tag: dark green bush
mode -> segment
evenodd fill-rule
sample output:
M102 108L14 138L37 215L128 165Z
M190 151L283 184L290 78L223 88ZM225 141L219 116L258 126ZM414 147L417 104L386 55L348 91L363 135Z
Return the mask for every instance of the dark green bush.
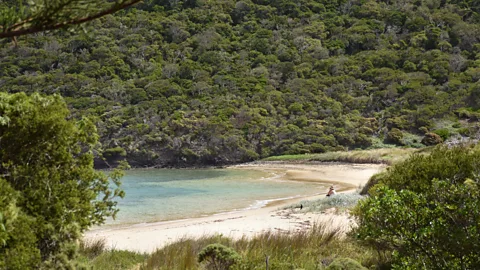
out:
M109 158L124 157L127 155L126 150L121 147L117 147L113 148L110 148L105 150L103 154L104 157Z
M447 140L451 135L450 131L449 130L444 128L445 129L438 129L433 131L433 133L437 134L438 135L442 138L443 141Z
M480 269L480 257L477 252L480 248L480 177L478 173L480 166L480 149L467 146L448 148L440 145L429 155L415 154L405 161L394 166L383 174L377 185L370 189L370 197L361 201L353 212L359 225L354 233L360 240L382 252L393 254L393 264L400 269Z
M5 179L0 178L0 269L34 269L40 262L40 251L36 246L37 239L33 231L33 220L23 213L16 205L18 199L19 193L14 190Z
M404 136L402 132L398 129L396 128L392 128L387 134L385 140L386 143L391 143L399 145L403 145L404 143L402 140Z
M235 250L232 249L221 244L211 244L202 249L202 250L198 255L198 259L199 263L206 262L207 269L221 270L225 270L230 269L230 267L240 261L240 257Z
M72 266L72 262L76 255L76 242L87 229L94 225L102 224L107 216L113 216L117 213L115 198L123 195L123 191L115 188L111 189L111 184L116 186L120 184L117 178L122 175L117 171L112 173L115 177L110 179L103 173L93 169L93 153L98 137L95 127L91 121L84 119L78 121L72 120L64 100L57 95L46 97L36 94L29 96L23 93L13 94L0 93L0 135L0 176L0 209L4 222L0 226L3 231L0 235L0 269L61 269Z

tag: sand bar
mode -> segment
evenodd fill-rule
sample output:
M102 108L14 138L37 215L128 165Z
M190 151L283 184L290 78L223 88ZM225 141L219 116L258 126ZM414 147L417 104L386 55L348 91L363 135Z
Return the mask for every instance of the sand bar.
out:
M221 213L206 217L160 222L114 227L101 227L90 230L84 236L86 240L105 239L108 247L123 250L128 250L142 252L151 252L168 244L184 237L197 238L204 235L219 234L235 238L248 237L267 231L295 231L307 228L312 224L326 220L333 220L338 218L330 214L302 214L279 210L281 207L309 199L315 199L324 197L327 190L319 190L318 195L286 200L275 201L262 208L226 213ZM329 183L334 185L338 191L349 192L366 183L370 176L384 169L385 165L359 164L340 164L330 163L308 164L297 164L269 162L267 163L250 163L229 167L233 169L251 169L274 172L282 175L282 180L301 181L313 181Z

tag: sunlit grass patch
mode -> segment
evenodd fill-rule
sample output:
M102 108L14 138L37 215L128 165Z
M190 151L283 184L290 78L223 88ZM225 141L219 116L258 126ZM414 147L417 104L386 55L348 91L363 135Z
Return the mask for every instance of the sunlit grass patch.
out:
M79 247L79 257L77 260L77 269L99 269L106 270L129 269L135 269L141 266L144 262L147 256L148 255L130 251L109 249L107 248L105 240L101 239L88 241L86 240L80 242Z
M419 150L418 149L410 148L380 148L382 149L360 150L332 152L313 154L289 155L279 156L275 156L263 159L263 161L294 161L298 162L307 161L334 162L359 163L390 164L389 165L405 159L411 154Z
M270 269L323 269L336 258L345 257L354 259L366 266L370 266L376 263L376 253L371 249L362 246L349 237L340 237L345 234L339 229L332 230L327 223L314 224L312 228L295 232L271 231L262 233L252 238L246 237L236 240L221 235L213 236L204 236L197 239L182 239L154 252L140 269L202 269L198 259L199 252L206 246L210 244L218 243L233 249L241 256L241 260L230 269L265 269L267 257Z

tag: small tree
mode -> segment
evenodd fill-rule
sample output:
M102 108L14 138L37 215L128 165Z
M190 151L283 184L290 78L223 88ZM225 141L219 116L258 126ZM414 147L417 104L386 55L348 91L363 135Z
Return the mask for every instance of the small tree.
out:
M385 142L399 145L403 145L404 144L402 140L403 139L403 135L402 131L396 128L392 128L387 134L385 140Z
M58 96L44 97L38 94L28 96L24 93L14 94L0 93L0 212L3 216L5 231L0 233L0 267L4 263L7 269L26 269L13 263L18 252L28 252L29 256L23 258L36 268L43 262L46 268L55 268L67 264L75 257L76 241L84 231L93 225L103 223L108 216L114 216L117 212L115 198L123 195L123 191L117 188L111 189L109 184L120 185L118 179L121 175L117 172L112 173L110 178L103 173L93 170L93 151L98 138L94 124L86 119L78 121L68 120L69 112L62 98ZM27 247L27 251L23 249L15 250L20 246Z
M198 261L201 263L205 261L208 269L223 270L230 269L230 267L239 261L240 257L235 250L220 244L211 244L202 249L198 256Z

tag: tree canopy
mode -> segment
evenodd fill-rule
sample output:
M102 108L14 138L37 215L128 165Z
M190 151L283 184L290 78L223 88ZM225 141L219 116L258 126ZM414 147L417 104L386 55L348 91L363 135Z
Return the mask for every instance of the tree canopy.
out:
M273 155L315 153L330 151L396 145L420 147L424 144L437 144L454 137L473 137L478 135L480 114L479 55L480 21L476 1L342 1L293 0L271 1L175 1L151 0L116 14L105 16L88 24L86 33L41 33L21 38L16 49L7 39L0 43L0 87L1 91L51 94L56 93L64 97L74 117L91 116L96 124L106 153L97 159L97 166L109 166L125 158L134 166L184 166L219 165L252 160Z

